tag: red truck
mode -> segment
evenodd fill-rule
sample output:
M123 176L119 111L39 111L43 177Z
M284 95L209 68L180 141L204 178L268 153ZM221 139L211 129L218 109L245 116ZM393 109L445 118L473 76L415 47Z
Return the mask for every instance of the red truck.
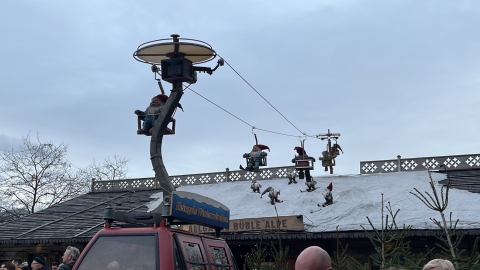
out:
M115 212L111 207L104 210L105 227L96 234L85 248L72 270L208 270L238 270L232 254L226 242L220 238L192 233L173 228L177 225L194 223L215 228L217 235L222 227L228 226L229 220L229 210L223 205L213 200L191 193L186 192L174 191L172 197L169 216L163 216L159 213L127 212ZM117 225L115 221L121 221Z

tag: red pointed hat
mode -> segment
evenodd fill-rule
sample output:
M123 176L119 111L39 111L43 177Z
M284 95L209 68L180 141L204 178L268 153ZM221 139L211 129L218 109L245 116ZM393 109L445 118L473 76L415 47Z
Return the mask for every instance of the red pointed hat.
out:
M256 146L257 146L262 150L268 149L269 153L270 151L270 150L268 146L261 144L256 144Z
M298 155L306 155L306 153L304 149L301 147L297 146L293 149L297 151Z
M160 94L156 96L153 98L157 98L159 99L163 102L165 103L167 101L168 97L168 96L164 94Z
M333 190L332 181L327 187L327 190L328 188L331 192Z

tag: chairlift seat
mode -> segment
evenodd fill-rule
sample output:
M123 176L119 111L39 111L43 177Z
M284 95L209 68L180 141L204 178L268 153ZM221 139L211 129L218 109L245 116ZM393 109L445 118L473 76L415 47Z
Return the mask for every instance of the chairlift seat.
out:
M172 117L171 117L169 122L163 133L165 135L171 135L175 134L175 130L176 120ZM137 116L137 126L138 130L142 129L142 121L144 120L145 116ZM140 135L150 136L153 134L149 133L144 133L146 134L137 134Z
M259 166L267 166L267 156L264 156L263 155L262 160ZM248 167L248 163L249 157L247 157L245 158L246 162L246 163Z
M296 170L314 170L314 160L310 159L297 159L296 161L295 159L295 164Z
M322 160L322 166L324 167L331 166L335 166L335 159L324 159L326 160Z

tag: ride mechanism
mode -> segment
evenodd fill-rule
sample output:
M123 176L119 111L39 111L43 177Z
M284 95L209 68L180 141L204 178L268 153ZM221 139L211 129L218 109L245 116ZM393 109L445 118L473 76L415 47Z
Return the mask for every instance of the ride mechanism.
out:
M105 215L110 217L109 221L117 220L128 222L132 220L146 224L156 224L161 222L168 226L173 225L194 223L214 228L218 236L221 228L229 228L230 210L223 204L210 198L198 194L182 191L176 191L172 183L164 165L161 151L163 136L174 133L168 131L168 124L174 121L172 117L184 92L183 83L194 84L197 80L197 72L203 72L211 75L219 66L223 66L224 62L220 57L215 68L196 66L195 65L213 60L217 55L210 45L202 41L182 38L176 34L172 34L171 38L155 40L141 44L134 53L133 56L137 61L151 65L151 70L154 74L163 95L165 94L161 82L163 80L172 84L172 90L159 114L151 133L150 148L150 156L156 180L163 192L163 200L160 205L149 213L117 213L111 208L105 210ZM161 75L161 80L156 78L157 74Z

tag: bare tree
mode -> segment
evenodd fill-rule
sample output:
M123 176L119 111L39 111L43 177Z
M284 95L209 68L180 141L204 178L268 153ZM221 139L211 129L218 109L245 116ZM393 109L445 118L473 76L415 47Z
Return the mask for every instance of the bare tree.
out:
M125 158L117 156L119 155L114 155L113 160L108 157L101 163L97 163L95 159L91 165L81 170L82 172L82 178L88 180L94 179L97 181L115 180L119 179L123 179L127 178L127 171L128 173L127 164L129 160Z
M42 144L37 133L36 141L32 142L29 135L22 138L23 147L19 150L4 150L0 155L0 194L3 198L9 198L10 205L7 207L0 206L5 211L9 211L10 214L14 214L16 209L23 209L29 214L54 205L84 193L88 191L89 182L76 180L71 168L72 164L66 159L67 149L67 145L63 143L56 145L50 142Z

